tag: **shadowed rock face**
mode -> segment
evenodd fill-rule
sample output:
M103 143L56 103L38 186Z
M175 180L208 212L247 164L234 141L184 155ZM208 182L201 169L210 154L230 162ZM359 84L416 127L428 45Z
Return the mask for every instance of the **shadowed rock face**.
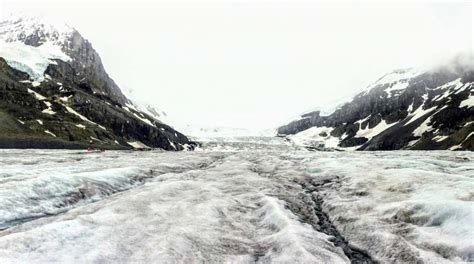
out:
M43 24L34 24L35 30L26 31L23 20L10 23L0 22L0 37L9 42L20 42L33 47L38 47L49 41L60 46L62 51L72 59L67 62L58 59L49 65L44 73L45 80L34 86L29 75L11 67L4 59L0 57L0 148L86 148L90 146L111 149L127 149L133 147L149 147L170 150L192 149L194 145L187 137L153 117L137 109L130 100L124 96L119 88L106 72L99 56L90 43L71 27L66 33L53 30L46 30Z
M439 67L423 73L413 73L413 70L399 70L385 76L369 87L369 90L356 95L353 99L328 116L321 116L319 111L312 112L304 115L300 119L278 128L279 135L292 135L313 127L332 127L331 136L339 138L339 147L356 147L360 150L431 149L461 149L474 150L474 107L472 106L474 73L472 66L457 62L461 60L457 57L449 66ZM363 136L363 132L373 129L378 129L380 124L386 124L386 128L368 138Z
M123 104L130 102L123 94L120 89L113 80L109 77L104 68L99 55L93 48L91 44L81 36L75 29L71 36L69 44L68 42L65 49L68 55L72 58L71 65L74 69L77 69L78 76L82 76L87 78L89 86L93 89L93 92L108 96L110 98L118 103Z

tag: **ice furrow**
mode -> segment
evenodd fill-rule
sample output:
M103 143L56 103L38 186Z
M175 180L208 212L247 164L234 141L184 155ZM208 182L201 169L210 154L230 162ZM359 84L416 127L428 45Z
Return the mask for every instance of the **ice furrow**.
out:
M271 167L266 167L259 159L252 159L253 165L250 169L263 177L268 177L273 179L276 183L281 179L280 174L285 171L285 168L294 168L296 175L293 175L293 181L298 185L294 185L292 189L281 190L277 196L286 202L285 207L298 217L298 221L309 225L318 233L323 233L330 236L330 242L336 247L341 248L351 263L355 263L359 264L366 263L377 263L368 253L351 245L338 231L330 220L328 215L323 211L322 202L322 197L318 195L317 190L326 184L331 183L337 183L339 180L337 176L333 177L322 177L313 179L304 173L304 168L301 167L301 160L291 160L282 158L285 160L275 163L273 163L278 165ZM289 184L285 181L284 185L287 189Z
M10 195L10 198L6 198L0 206L0 214L2 217L0 220L0 229L3 230L15 225L34 220L39 218L52 216L66 212L73 208L95 202L104 199L109 196L135 187L144 183L146 179L152 177L153 172L132 167L130 168L111 169L86 173L73 174L69 177L73 179L58 178L54 176L48 177L37 178L15 184L14 193L7 189L1 190L0 195L5 197ZM2 185L2 187L13 187L10 185Z
M312 197L315 204L315 210L318 222L317 230L333 237L331 240L335 246L342 248L346 256L350 259L351 263L358 264L363 264L378 263L377 261L372 259L372 258L365 250L359 249L351 245L347 239L343 237L331 221L328 215L323 209L323 201L322 196L318 194L313 192Z
M315 179L308 179L308 181L301 184L304 192L310 196L313 203L314 213L316 221L313 220L308 222L313 225L314 229L331 236L331 241L335 246L340 247L351 262L357 264L379 263L364 250L357 248L350 244L348 240L340 233L330 219L329 215L323 210L323 196L318 191L326 185L335 185L339 185L340 179L336 176L332 177L319 177Z
M125 167L78 173L72 173L68 175L49 176L26 178L16 181L4 181L0 183L0 198L4 198L0 206L0 230L4 230L13 226L45 217L50 217L55 215L62 214L76 207L83 206L105 199L109 196L119 194L142 185L151 179L167 173L183 173L194 170L203 170L214 166L222 160L223 156L218 156L210 161L205 161L184 167L150 166L150 168ZM4 179L14 178L13 177L5 176Z

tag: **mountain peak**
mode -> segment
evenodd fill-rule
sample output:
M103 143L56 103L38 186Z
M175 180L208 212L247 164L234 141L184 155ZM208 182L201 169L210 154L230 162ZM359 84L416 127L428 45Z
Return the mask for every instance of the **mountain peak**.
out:
M409 79L419 75L423 72L414 68L401 68L403 69L398 69L391 71L391 72L384 75L371 85L368 87L371 87L375 86L379 84L389 84Z
M9 14L0 23L0 39L1 39L7 42L13 42L18 41L28 45L37 47L47 42L51 42L55 44L64 44L76 30L63 21L47 17L40 16Z

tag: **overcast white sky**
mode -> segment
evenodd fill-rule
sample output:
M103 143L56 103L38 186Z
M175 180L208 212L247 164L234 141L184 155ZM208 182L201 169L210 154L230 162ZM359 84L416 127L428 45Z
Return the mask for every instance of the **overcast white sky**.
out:
M156 104L180 123L251 128L269 128L278 126L297 114L353 94L393 69L428 64L458 52L472 52L473 36L473 9L471 1L442 3L423 2L379 3L372 2L258 1L79 1L0 1L0 15L22 11L63 19L80 31L83 36L90 40L101 56L107 71L123 90L133 90L134 97Z

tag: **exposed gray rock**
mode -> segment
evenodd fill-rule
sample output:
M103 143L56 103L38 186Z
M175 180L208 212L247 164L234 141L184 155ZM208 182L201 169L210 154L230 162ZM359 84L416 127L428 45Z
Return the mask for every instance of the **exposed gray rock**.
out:
M49 65L44 73L45 79L38 85L33 86L29 75L13 68L1 57L0 62L0 148L81 148L94 147L110 149L126 149L138 144L129 142L139 142L138 145L169 150L193 149L195 145L187 137L153 117L133 106L132 102L124 95L114 81L109 77L102 64L100 57L89 42L81 36L77 30L70 28L64 32L57 30L53 26L29 20L19 20L0 23L0 36L7 42L20 41L33 47L38 47L49 41L60 46L63 52L72 59L67 62L57 59ZM45 98L38 99L35 93Z
M339 148L359 146L359 150L429 149L461 149L474 150L474 107L468 105L461 107L460 103L474 96L474 73L472 59L467 65L460 62L465 61L465 57L458 57L445 65L422 73L414 73L414 69L398 70L381 78L366 91L359 94L328 116L321 116L319 111L312 112L301 116L301 119L292 122L279 128L277 133L284 136L298 133L312 127L332 127L331 136L340 138ZM383 121L390 126L380 133L369 139L356 134L359 130L372 129Z

